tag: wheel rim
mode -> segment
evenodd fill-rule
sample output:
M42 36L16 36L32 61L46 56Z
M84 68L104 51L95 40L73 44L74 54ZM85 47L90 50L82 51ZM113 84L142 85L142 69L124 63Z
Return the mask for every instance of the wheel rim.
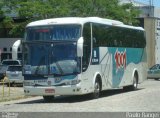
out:
M133 85L136 90L137 87L137 80L135 76L134 78Z
M96 82L95 85L94 92L96 97L99 97L100 87L99 82Z

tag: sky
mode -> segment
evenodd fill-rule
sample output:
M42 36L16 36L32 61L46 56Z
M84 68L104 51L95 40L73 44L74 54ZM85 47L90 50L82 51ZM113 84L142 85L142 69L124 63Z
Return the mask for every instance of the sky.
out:
M160 0L134 0L140 2L147 4L150 4L150 1L152 1L154 6L159 7L160 9Z

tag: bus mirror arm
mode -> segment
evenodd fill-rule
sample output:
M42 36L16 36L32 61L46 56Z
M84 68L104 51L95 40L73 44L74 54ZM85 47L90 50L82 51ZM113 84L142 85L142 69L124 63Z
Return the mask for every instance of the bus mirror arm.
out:
M83 41L84 43L83 37L80 37L77 42L77 55L78 57L82 57L83 55Z

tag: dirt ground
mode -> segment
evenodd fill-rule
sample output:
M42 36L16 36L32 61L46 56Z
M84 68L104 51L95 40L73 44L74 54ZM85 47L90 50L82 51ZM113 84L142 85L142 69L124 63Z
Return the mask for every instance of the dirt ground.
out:
M0 83L0 102L8 101L22 98L25 98L23 87L23 85L13 85L12 87L8 87L8 86L4 84L3 86L3 83Z

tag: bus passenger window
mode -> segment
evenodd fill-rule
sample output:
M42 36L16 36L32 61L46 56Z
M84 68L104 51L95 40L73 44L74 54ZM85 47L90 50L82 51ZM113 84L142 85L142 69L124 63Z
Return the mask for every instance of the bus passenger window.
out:
M117 40L114 40L114 46L117 46Z
M85 23L87 24L84 24L83 34L84 40L83 51L82 66L82 70L85 71L87 70L90 60L91 50L91 30L90 23Z

